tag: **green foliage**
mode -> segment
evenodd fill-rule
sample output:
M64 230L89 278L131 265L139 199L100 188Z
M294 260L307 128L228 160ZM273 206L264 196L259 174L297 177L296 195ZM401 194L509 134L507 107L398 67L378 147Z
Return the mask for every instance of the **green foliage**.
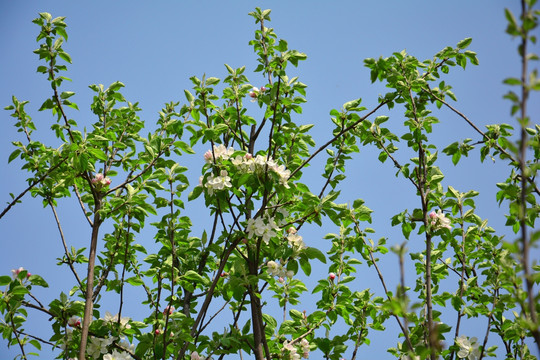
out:
M13 276L0 276L0 311L3 317L0 329L9 346L18 346L24 358L28 343L40 352L43 343L59 348L60 358L106 358L115 351L136 359L178 359L245 354L252 359L295 358L315 350L326 359L355 358L360 347L369 346L372 331L384 331L391 320L400 327L387 352L399 358L462 358L465 350L481 356L533 357L524 340L531 338L540 345L537 284L540 280L538 264L530 268L529 249L540 237L534 229L540 211L536 181L540 151L540 129L526 114L527 92L540 90L536 69L526 79L508 78L503 83L521 89L521 97L511 91L504 97L512 102L511 115L517 115L520 140L513 140L513 126L497 123L482 131L447 102L457 99L446 79L452 68L480 64L467 38L422 61L404 51L364 61L373 81L383 81L388 89L371 111L361 105L362 99L353 99L328 112L334 127L328 141L315 150L311 124L299 124L295 116L302 113L307 84L287 76L288 63L296 67L307 55L292 49L267 24L271 11L258 8L249 14L260 25L250 43L259 60L255 73L262 73L264 86L252 87L243 67L235 69L227 64L224 78L192 76L193 89L184 91L185 102L165 103L151 132L144 136L145 124L138 115L141 109L122 95L123 82L89 86L94 93L91 109L96 121L80 125L66 114L79 108L70 100L75 92L63 90L67 65L73 61L62 47L68 37L64 18L42 13L34 22L40 29L36 53L43 62L36 70L46 75L54 93L42 103L39 111L50 110L56 122L50 129L63 146L54 148L31 138L37 130L22 101L13 96L9 109L18 132L24 133L26 141L13 141L14 149L7 161L21 160L28 175L28 191L53 211L59 230L58 199L74 197L91 229L86 247L68 247L61 230L64 253L57 261L74 275L75 285L45 307L32 293L33 287L49 287L44 279L21 268L13 271ZM399 181L405 179L419 200L416 208L402 210L390 219L391 226L400 226L405 242L389 248L387 238L371 239L372 210L359 198L351 205L338 203L348 161L364 146L376 146L380 163L392 162ZM509 163L510 176L498 185L497 201L508 205L507 224L521 237L513 243L501 238L475 210L476 190L462 192L447 184L439 164L439 154L446 154L457 167L462 156L472 154L479 144L480 162L488 157ZM466 121L481 139L475 143L471 137L454 141L442 150L430 140L439 109L444 106ZM537 57L525 52L527 42L537 41L530 33L539 23L530 0L519 20L507 9L508 33L523 40L518 50L524 63ZM495 334L505 347L499 350L489 344L487 335L478 343L462 335L462 318L485 318L487 334ZM304 245L301 227L313 223L326 226L329 220L340 231L324 235L329 251ZM43 341L24 332L29 307L49 315L51 338ZM122 316L123 295L127 287L138 287L144 294L145 311L137 320ZM207 145L199 185L191 185L181 158L195 153L195 145ZM394 291L385 278L379 260L391 250L399 257L402 279ZM323 152L328 156L320 171L325 184L316 191L304 182L302 170ZM189 210L196 201L204 201L210 221L205 230L193 229ZM378 275L383 291L353 288L352 282L368 271ZM387 127L391 117L381 113L385 107L403 110L403 132L400 136ZM300 279L325 263L328 273L311 289ZM117 315L100 310L104 291L120 300ZM411 258L417 274L412 287L403 281L405 255ZM143 227L151 226L155 247L138 244ZM299 311L303 295L317 297L315 311ZM283 313L282 321L264 312L274 297ZM254 101L264 114L260 121L249 115L245 100ZM426 245L421 251L408 252L404 243L413 239ZM230 324L214 326L221 312L230 312ZM443 323L442 312L455 312L456 324ZM1 216L22 197L21 193Z

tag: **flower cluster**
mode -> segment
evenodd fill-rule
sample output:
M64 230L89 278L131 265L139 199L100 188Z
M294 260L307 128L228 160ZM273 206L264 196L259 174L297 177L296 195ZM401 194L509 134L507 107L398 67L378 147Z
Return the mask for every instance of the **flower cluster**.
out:
M205 162L210 164L215 163L216 160L221 159L225 159L225 160L230 158L234 152L234 150L231 146L227 149L223 144L221 144L217 146L215 144L213 147L213 152L209 149L204 155Z
M246 231L249 239L251 239L256 236L258 237L262 237L263 241L268 244L271 238L277 236L276 232L279 228L274 220L275 218L267 216L266 221L261 217L254 219L252 218L248 219Z
M445 217L445 216L440 209L436 212L432 211L429 215L429 216L431 220L431 225L435 231L443 228L451 229L451 220Z
M97 359L103 354L107 354L108 350L108 347L112 344L115 339L114 337L106 338L100 338L91 336L90 339L87 350L88 354L92 356L93 359Z
M111 180L109 177L105 177L102 172L95 175L95 177L91 180L92 184L93 184L99 187L103 187L107 186L111 184Z
M237 156L230 161L239 169L241 173L251 173L264 174L264 172L268 170L272 171L279 176L280 184L289 189L289 186L287 182L291 174L290 170L287 170L284 165L279 165L271 158L261 155L256 155L254 158L252 154L247 153L246 155L242 156Z
M19 273L25 270L23 267L19 267L18 269L12 269L11 271L13 280L14 279L18 278ZM27 278L31 276L31 273L29 272L27 272Z
M288 343L287 341L284 342L283 349L287 351L288 351L289 357L290 360L297 360L301 359L301 357L305 358L309 358L310 344L305 338L300 341L300 343L302 354L302 355L299 354L297 349L292 343Z
M165 316L168 312L169 315L172 315L175 309L174 306L169 305L164 309L163 313Z
M278 176L280 184L289 189L288 180L291 174L290 170L286 169L284 165L279 165L271 158L260 154L255 156L249 153L242 156L238 155L232 159L235 149L232 147L226 148L222 143L218 146L214 145L213 150L209 150L205 152L204 157L206 163L215 165L218 162L224 160L230 160L235 169L242 174L249 173L253 173L261 175L268 171L275 173ZM214 176L213 174L208 177L204 185L208 190L211 196L215 190L222 190L228 187L232 187L228 174L226 170L221 170L220 175ZM200 176L200 185L203 185L204 176Z
M279 264L274 261L268 261L267 265L267 269L268 273L272 276L276 276L280 278L280 280L285 278L286 277L290 279L293 277L294 273L292 270L287 270L280 262Z
M263 93L267 90L264 86L259 89L260 88L254 87L253 86L252 91L249 92L249 96L252 98L251 102L255 102L257 98L261 92Z
M113 316L107 311L103 319L101 320L103 320L110 323L118 323L119 321L119 315L117 314ZM126 329L130 329L131 327L129 324L130 317L121 317L120 319L120 323L121 327Z
M302 236L301 236L297 234L297 230L293 227L292 227L287 230L288 234L287 239L289 243L294 249L299 250L305 249L307 247L304 242Z
M477 342L477 338L473 337L469 339L464 335L459 336L461 337L456 338L456 343L460 348L459 352L458 352L457 356L462 359L466 358L469 360L477 360L480 354L479 348L479 344Z
M190 358L192 360L205 360L206 358L199 355L197 351L195 351L191 353Z
M104 338L99 338L91 336L90 338L90 342L88 346L88 354L92 356L94 360L95 359L99 358L102 353L103 355L103 360L133 360L132 356L128 352L120 351L113 349L112 353L108 353L108 349L111 344L117 339L116 337ZM123 338L118 344L121 348L129 351L133 353L135 350L135 346L127 342L125 338Z
M120 352L116 350L112 350L114 351L110 354L107 354L103 356L103 360L132 360L133 358L128 353L124 352Z

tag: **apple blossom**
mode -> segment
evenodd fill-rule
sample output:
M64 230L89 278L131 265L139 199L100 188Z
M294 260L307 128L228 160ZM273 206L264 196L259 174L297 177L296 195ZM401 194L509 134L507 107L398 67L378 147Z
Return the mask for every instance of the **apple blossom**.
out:
M458 357L463 359L466 358L469 360L475 360L479 357L480 353L479 348L476 337L468 338L464 335L459 336L461 337L456 338L455 342L460 348L460 349L457 355Z
M68 325L72 327L77 327L81 325L81 321L80 318L74 315L75 316L71 316L68 320Z
M102 187L107 186L111 184L111 179L108 177L106 177L102 174L104 173L97 173L93 179L91 180L92 184L99 186L97 187Z
M429 216L431 220L431 225L435 231L443 228L451 229L451 220L445 217L444 213L439 209L436 214L433 210L429 215Z
M112 323L118 323L118 314L117 314L113 316L107 311L103 319L105 321ZM131 327L129 324L130 317L121 317L120 320L120 324L123 328L130 329Z
M12 274L12 278L15 279L18 277L19 273L25 270L23 267L19 267L18 269L13 269L11 270ZM27 278L31 276L31 273L27 272L26 276Z
M289 233L289 235L287 237L288 242L290 243L293 248L301 250L307 248L307 247L304 242L302 236L299 235L295 233Z
M108 346L111 345L115 338L113 337L105 339L95 337L91 336L90 338L90 342L88 345L88 353L95 359L97 359L102 354L106 354L108 350L107 349Z
M169 305L164 309L163 313L166 314L168 313L170 315L174 312L175 308L173 306Z

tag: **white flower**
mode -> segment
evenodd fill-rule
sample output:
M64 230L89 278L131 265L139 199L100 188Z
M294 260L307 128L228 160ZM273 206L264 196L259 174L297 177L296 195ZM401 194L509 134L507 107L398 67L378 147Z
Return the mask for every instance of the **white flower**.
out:
M431 224L434 230L438 230L442 228L452 229L451 228L451 220L445 217L444 213L439 209L436 214L433 210L429 215L429 216L431 220Z
M128 353L124 352L120 352L116 350L112 350L114 351L110 354L107 354L103 356L103 360L131 360L133 359Z
M135 351L135 346L134 344L130 344L125 337L122 337L120 342L117 344L119 345L125 350L127 350L132 353L136 352Z
M81 325L81 323L80 318L74 315L75 316L71 316L68 320L68 325L72 327L76 327Z
M255 236L262 236L264 233L266 225L261 217L259 217L255 219L252 218L248 219L247 228L248 238L250 239L254 237Z
M280 268L282 268L282 266L274 261L268 261L267 265L268 271L272 276L278 276L280 272Z
M107 339L103 339L94 337L90 337L90 342L88 346L88 353L95 359L96 359L102 354L108 353L107 352L107 347L114 341L114 337L112 337Z
M466 358L469 360L475 360L479 357L480 353L478 348L479 346L477 342L477 338L473 337L469 339L464 335L459 336L461 337L456 338L455 342L460 348L460 349L457 355L458 357L463 359Z
M231 188L232 186L231 181L230 183L231 178L228 175L227 171L225 170L221 170L220 175L216 176L210 175L207 180L206 186L208 190L208 195L213 195L214 191L217 190L222 190L226 188Z
M307 247L306 246L303 240L302 236L298 235L295 233L291 232L287 237L287 239L291 245L292 246L297 249L304 249Z

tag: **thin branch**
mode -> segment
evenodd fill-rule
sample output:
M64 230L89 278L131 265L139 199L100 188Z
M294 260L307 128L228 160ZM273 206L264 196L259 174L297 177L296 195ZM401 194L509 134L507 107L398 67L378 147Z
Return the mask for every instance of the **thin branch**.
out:
M67 262L79 285L80 290L82 291L83 295L85 294L82 282L79 277L78 274L73 265L74 261L69 253L66 242L64 234L55 208L51 200L52 199L48 199L48 203L53 213L57 226L64 249L67 260Z
M40 183L46 178L50 175L51 172L55 170L67 160L67 158L63 158L62 160L52 167L44 174L37 180L35 181L15 198L0 214L0 218L2 218L24 195L34 187Z

